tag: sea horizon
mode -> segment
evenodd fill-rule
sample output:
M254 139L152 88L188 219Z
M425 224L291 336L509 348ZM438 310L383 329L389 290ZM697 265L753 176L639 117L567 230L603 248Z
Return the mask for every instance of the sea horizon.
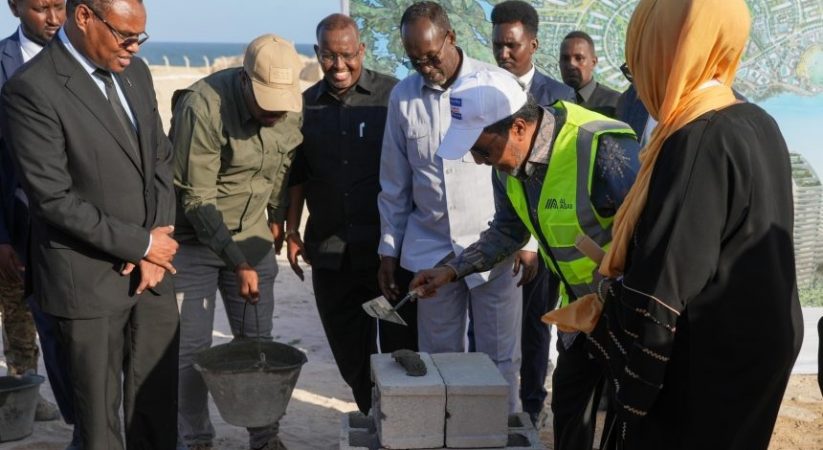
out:
M242 56L248 43L215 42L211 43L205 42L181 42L153 41L149 40L141 46L140 51L137 55L151 65L159 65L201 67L213 65L215 59L221 57ZM299 54L309 57L314 57L313 44L296 43L295 47Z

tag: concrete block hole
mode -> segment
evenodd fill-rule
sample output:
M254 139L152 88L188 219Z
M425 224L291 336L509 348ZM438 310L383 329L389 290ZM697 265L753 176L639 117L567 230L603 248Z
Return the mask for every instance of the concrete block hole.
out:
M531 447L531 444L527 436L519 433L509 433L507 443L507 448L514 447Z
M377 450L380 446L378 438L376 435L367 431L359 430L352 430L349 435L349 446L355 448L365 448L371 450Z

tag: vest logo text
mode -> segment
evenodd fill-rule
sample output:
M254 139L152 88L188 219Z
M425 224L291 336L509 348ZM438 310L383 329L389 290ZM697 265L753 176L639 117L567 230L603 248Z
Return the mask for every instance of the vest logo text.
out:
M572 202L568 202L564 199L549 198L546 202L545 209L553 209L566 210L573 209L574 207Z

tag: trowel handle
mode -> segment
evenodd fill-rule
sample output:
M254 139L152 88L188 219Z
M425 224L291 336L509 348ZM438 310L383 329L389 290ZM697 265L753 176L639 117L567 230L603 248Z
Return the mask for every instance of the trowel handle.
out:
M395 305L393 309L396 311L409 301L416 301L420 294L417 290L413 290L411 291L410 291Z

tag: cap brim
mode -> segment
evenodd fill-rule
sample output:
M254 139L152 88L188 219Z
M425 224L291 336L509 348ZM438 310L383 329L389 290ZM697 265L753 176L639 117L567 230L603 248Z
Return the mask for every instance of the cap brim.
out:
M253 93L256 101L259 107L266 111L273 112L277 111L298 112L302 112L302 95L297 87L272 88L256 81L252 80Z
M440 157L447 160L454 160L461 159L472 147L476 142L482 132L483 128L471 129L461 129L450 126L436 153Z

